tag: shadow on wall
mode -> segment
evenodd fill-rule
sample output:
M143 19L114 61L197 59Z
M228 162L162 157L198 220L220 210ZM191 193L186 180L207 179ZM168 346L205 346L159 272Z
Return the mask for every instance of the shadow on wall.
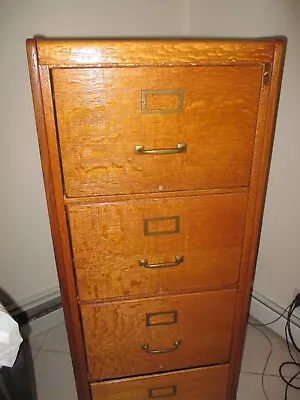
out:
M0 400L37 400L37 396L33 363L30 346L28 341L24 340L20 347L19 353L15 363L12 368L2 367L0 370ZM14 303L13 300L4 290L0 289L0 301L5 307L5 305ZM14 310L19 317L18 321L19 326L27 322L27 314L21 309L19 308ZM0 330L1 332L1 325Z

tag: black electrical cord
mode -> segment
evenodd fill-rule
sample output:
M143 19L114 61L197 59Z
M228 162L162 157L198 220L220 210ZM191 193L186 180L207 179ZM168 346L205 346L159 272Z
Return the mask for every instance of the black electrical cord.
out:
M297 377L300 373L300 371L296 373L289 381L286 386L285 393L285 400L287 400L288 389L289 387L293 387L297 390L300 390L300 387L296 387L291 384L292 381L297 378Z
M299 353L300 353L300 349L295 342L294 338L291 331L291 326L290 319L294 311L294 310L298 307L294 304L290 312L289 317L287 320L287 328L288 334L290 338L293 345L297 351Z
M263 324L256 324L248 322L248 324L252 326L259 327L261 326L262 327L270 325L278 321L279 319L283 317L286 312L289 308L291 304L289 304L279 316L274 320L270 322Z
M265 373L271 356L273 351L273 346L272 342L266 333L254 325L259 332L268 340L270 346L270 350L264 366L263 371L261 375L261 383L265 398L268 400L270 400L266 392L266 391L264 383Z
M296 390L300 390L300 387L293 384L294 380L300 376L300 364L298 360L297 361L292 352L290 342L291 342L297 352L300 354L300 348L296 343L292 333L291 326L291 318L293 313L297 307L300 307L300 296L298 293L297 295L291 304L289 304L281 314L274 320L268 323L264 324L259 324L247 323L252 326L253 326L265 336L269 342L270 346L270 351L265 364L262 375L262 388L265 396L267 400L269 400L264 385L264 380L265 372L273 350L272 342L265 332L261 331L258 327L262 327L270 325L274 323L284 316L287 310L287 320L285 326L285 337L288 350L292 361L282 363L279 368L279 373L282 380L286 383L285 394L284 400L287 400L288 390L291 387ZM286 378L283 376L282 369L287 365L292 365L298 367L299 371L291 378Z
M286 323L285 328L285 336L288 350L292 361L282 363L279 368L279 373L282 379L286 384L285 395L284 399L287 400L288 390L291 387L296 390L300 390L300 386L297 386L293 383L300 374L300 365L299 361L294 356L292 352L290 342L291 342L298 354L300 354L300 350L298 345L296 343L292 333L291 326L291 319L292 315L296 308L300 306L299 297L298 294L290 306L288 310L288 314ZM293 377L288 379L283 376L282 369L287 365L291 365L299 368L299 370Z

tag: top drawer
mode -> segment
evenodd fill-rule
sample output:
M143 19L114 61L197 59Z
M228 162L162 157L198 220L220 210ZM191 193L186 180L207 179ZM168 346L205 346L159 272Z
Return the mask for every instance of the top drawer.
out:
M56 114L65 188L68 197L151 192L241 186L248 186L251 167L262 74L262 65L241 65L237 66L159 67L137 67L70 69L53 69L52 74ZM149 150L155 150L145 154Z

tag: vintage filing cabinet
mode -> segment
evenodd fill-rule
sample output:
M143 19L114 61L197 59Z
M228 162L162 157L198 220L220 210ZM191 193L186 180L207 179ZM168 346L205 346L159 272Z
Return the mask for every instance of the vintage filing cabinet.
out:
M227 400L235 398L262 214L283 57L282 40L215 41L163 40L146 41L30 40L26 42L44 179L57 265L79 400L139 400L173 398L177 400Z

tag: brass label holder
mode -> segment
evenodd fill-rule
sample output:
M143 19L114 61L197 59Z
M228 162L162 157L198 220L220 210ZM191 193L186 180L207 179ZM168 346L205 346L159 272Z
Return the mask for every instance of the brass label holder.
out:
M180 227L180 217L178 216L171 216L169 217L164 217L148 218L144 219L144 235L146 236L153 235L170 234L174 234L179 233ZM174 227L173 229L163 230L151 230L150 226L151 222L162 221L172 221L172 219L174 223Z
M153 399L157 398L166 397L176 396L177 394L177 386L175 385L169 385L171 386L167 386L155 388L149 388L148 391L148 399Z
M178 320L178 312L176 310L172 311L159 312L151 313L146 313L146 326L154 326L163 325L176 324ZM155 321L155 317L161 317L159 316L166 317L166 320L160 321Z
M153 114L160 114L173 113L182 112L183 110L183 97L184 91L181 89L159 89L155 90L141 90L141 111L142 113ZM150 95L173 95L177 97L177 107L167 108L151 109L147 108L147 96L149 96Z

